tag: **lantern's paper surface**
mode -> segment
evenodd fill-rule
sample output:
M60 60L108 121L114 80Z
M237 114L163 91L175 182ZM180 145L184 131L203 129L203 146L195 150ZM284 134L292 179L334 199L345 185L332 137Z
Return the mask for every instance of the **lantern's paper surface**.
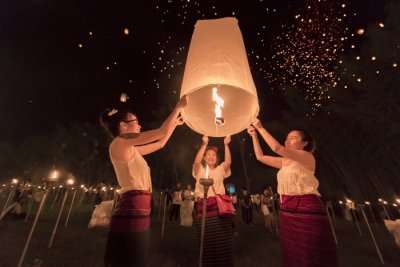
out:
M183 117L187 125L198 133L209 136L220 137L237 133L248 127L258 114L259 110L258 98L255 85L251 75L246 52L244 44L237 20L233 17L213 20L200 20L196 23L189 50L184 73L180 96L188 95L188 104L183 113ZM224 99L224 105L222 109L223 124L217 125L215 121L215 103L212 97L213 86L218 88L218 95Z

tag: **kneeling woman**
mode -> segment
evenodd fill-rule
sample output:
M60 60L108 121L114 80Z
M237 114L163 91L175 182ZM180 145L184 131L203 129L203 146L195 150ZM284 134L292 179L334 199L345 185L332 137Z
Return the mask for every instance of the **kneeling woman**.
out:
M337 266L336 248L324 205L321 200L318 190L319 183L314 174L315 172L316 163L313 153L315 146L313 139L304 130L293 130L287 135L284 147L278 143L263 127L259 121L247 130L252 137L254 149L257 160L267 165L279 169L277 176L278 184L278 192L281 198L280 221L280 238L284 267L333 267ZM257 130L271 149L274 152L281 157L277 157L264 155L260 146L256 130Z
M150 231L151 193L152 189L151 182L150 169L143 156L151 153L163 148L177 125L181 124L179 117L179 113L186 104L186 97L182 99L171 114L159 129L142 132L137 116L126 108L118 110L113 109L104 113L101 119L101 123L114 138L109 147L110 158L114 168L119 185L121 188L121 197L117 204L112 216L105 255L105 266L134 266L141 267L147 265Z
M208 168L208 178L212 178L214 182L213 186L209 188L208 194L206 216L206 222L204 239L203 256L202 261L204 266L233 266L233 258L232 254L233 244L233 237L232 218L218 216L218 210L215 195L218 194L225 195L224 179L231 175L230 164L231 166L231 156L229 146L231 140L229 136L225 137L224 141L225 159L223 163L218 164L218 151L216 147L208 147L208 137L204 136L202 144L196 156L193 167L193 176L196 180L195 191L196 204L195 202L196 215L195 225L198 231L198 235L200 238L204 191L203 187L199 182L201 178L206 178L206 168Z

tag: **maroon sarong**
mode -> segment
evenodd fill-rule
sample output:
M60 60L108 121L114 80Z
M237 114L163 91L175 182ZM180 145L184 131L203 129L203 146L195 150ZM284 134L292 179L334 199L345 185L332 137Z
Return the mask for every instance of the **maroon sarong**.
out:
M132 190L122 194L120 199L117 203L112 216L111 221L110 232L139 232L147 230L150 226L151 200L151 193L147 191Z
M229 267L233 266L233 232L232 217L222 217L218 216L218 211L217 202L215 197L210 197L207 199L206 214L205 225L203 258L202 261L204 267ZM201 229L203 209L203 199L199 199L195 204L195 208L196 218L194 222L198 238L200 244Z
M280 214L280 239L283 256L283 267L338 267L336 249L325 208L319 196L315 195L311 195L289 196L283 195L282 200Z
M206 217L213 217L218 216L218 208L217 204L216 197L208 197L207 200L206 213ZM203 213L203 200L202 198L195 202L195 206L196 216L197 218L201 218Z

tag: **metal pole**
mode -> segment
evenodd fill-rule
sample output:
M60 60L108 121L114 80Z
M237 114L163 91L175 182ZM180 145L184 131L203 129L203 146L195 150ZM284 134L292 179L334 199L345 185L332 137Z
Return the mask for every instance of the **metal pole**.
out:
M374 221L372 222L376 222L375 214L374 213L372 207L372 205L368 205L372 220Z
M384 204L381 204L383 208L385 214L388 220L391 220L391 218Z
M333 205L331 201L328 201L328 207L331 212L332 219L334 219L331 221L335 222L336 220L336 215L334 210Z
M160 192L158 211L158 220L162 219L161 218L162 208L163 200L162 202L163 198L163 192Z
M24 221L27 222L30 216L33 206L34 203L33 194L32 197L30 200L26 216L25 217Z
M161 239L165 238L164 237L165 231L166 217L167 201L167 194L164 195L163 213L162 221L161 234Z
M23 262L27 251L32 237L33 233L35 229L40 215L47 197L48 195L48 191L46 190L44 195L43 196L36 214L34 221L27 239L25 243L25 245L21 255L17 266L20 267L22 267Z
M336 233L333 222L331 216L330 209L329 211L329 206L326 206L326 211L328 218L331 229L336 245L338 245L338 242Z
M55 191L55 196L52 203L50 207L50 209L54 209L53 208L58 198L60 192L60 188L56 188Z
M65 223L65 225L63 226L67 227L68 225L69 220L70 216L73 206L74 202L77 192L77 190L74 190L74 191L71 202L67 217Z
M66 190L61 206L56 223L53 229L52 233L48 246L48 248L51 248L53 244L56 232L57 232L59 222L61 218L62 213L65 205L65 203L67 199L68 194L68 190Z
M376 249L377 253L382 264L384 264L384 262L382 254L379 248L377 243L373 232L363 208L365 206L361 205L360 204L361 211L368 228L370 234Z
M15 191L14 189L11 189L9 193L5 203L2 209L2 212L0 214L2 214L4 212L8 205Z
M361 229L360 227L356 212L356 210L351 208L350 210L353 215L354 220L357 228L360 235L361 237L362 235Z
M274 193L271 198L272 198L272 202L273 216L273 226L275 230L276 235L279 235L278 222L278 215L276 209L276 201Z
M206 223L207 200L208 192L209 187L213 184L213 179L201 178L200 180L200 184L203 185L204 189L204 194L202 212L201 234L200 241L199 263L199 267L202 267L203 265L204 244L205 229Z

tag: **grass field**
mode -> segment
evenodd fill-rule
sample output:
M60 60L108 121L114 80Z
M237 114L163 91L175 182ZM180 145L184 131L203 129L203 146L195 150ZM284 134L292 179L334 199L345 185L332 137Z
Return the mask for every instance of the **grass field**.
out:
M96 229L86 229L91 213L91 207L86 204L74 209L68 228L63 227L64 218L63 218L52 249L48 249L47 247L57 215L57 206L52 211L48 208L44 210L34 235L23 266L62 267L81 267L102 266L105 245L107 234L106 230ZM365 224L361 224L362 235L360 236L355 225L342 219L337 219L336 226L339 241L338 250L340 266L345 267L366 266L370 267L381 266L396 267L400 266L400 248L396 247L393 239L380 223L373 226L385 261L385 266L380 263ZM152 226L152 242L150 266L197 266L198 247L195 237L195 229L182 227L174 223L167 223L165 238L160 240L160 224L155 211ZM238 218L237 229L238 233L234 241L234 257L236 266L267 266L276 267L281 266L279 239L264 230L261 216L255 213L255 224L250 226L242 224ZM0 267L11 267L16 266L33 220L33 215L27 223L22 220L14 220L8 219L0 223Z

